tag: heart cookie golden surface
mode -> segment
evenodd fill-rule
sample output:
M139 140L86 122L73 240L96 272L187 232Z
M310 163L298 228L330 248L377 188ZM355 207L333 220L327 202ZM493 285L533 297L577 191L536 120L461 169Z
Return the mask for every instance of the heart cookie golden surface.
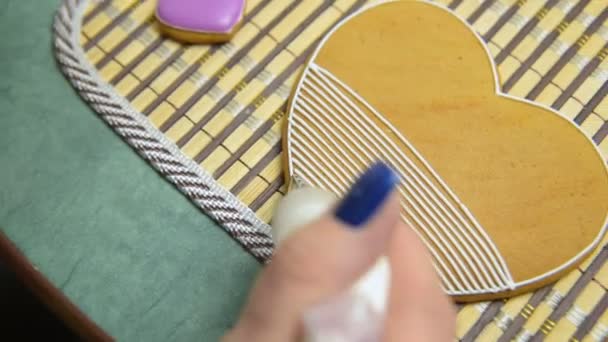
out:
M424 2L403 1L376 5L362 10L341 23L320 44L301 77L291 102L285 140L289 175L340 194L347 189L349 180L373 160L382 159L392 165L402 176L403 219L416 230L432 252L446 291L462 300L475 300L508 296L538 287L556 279L577 264L596 246L604 231L608 209L608 176L605 165L596 147L576 126L553 110L501 94L492 60L480 39L466 24L443 8Z

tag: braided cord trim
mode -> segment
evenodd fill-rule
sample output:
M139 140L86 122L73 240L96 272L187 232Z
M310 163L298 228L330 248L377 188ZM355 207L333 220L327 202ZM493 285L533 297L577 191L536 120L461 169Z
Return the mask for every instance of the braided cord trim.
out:
M162 175L172 183L193 202L220 225L249 252L261 261L268 261L272 255L273 243L270 233L270 227L259 219L253 212L233 195L222 187L198 165L184 155L177 146L151 125L146 117L132 108L128 101L115 92L113 88L101 79L96 70L89 62L79 42L80 31L83 12L90 0L63 0L56 13L53 25L53 40L55 57L62 71L76 91L99 116Z

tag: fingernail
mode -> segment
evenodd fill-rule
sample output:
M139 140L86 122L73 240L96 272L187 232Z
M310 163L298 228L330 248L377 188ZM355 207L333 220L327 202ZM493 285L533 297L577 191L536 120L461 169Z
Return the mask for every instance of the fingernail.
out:
M362 226L381 206L385 200L393 190L399 180L394 171L382 162L378 162L373 165L358 179L344 198L337 207L335 214L336 218L355 228Z

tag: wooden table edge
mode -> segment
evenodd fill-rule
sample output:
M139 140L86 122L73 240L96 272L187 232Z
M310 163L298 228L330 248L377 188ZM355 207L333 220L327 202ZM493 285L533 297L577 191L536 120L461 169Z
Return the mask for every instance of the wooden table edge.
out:
M43 274L38 271L26 257L4 233L0 229L0 259L4 260L7 266L25 286L49 308L54 313L63 321L81 338L88 341L113 341L114 339L103 330L84 313L61 291L52 284Z

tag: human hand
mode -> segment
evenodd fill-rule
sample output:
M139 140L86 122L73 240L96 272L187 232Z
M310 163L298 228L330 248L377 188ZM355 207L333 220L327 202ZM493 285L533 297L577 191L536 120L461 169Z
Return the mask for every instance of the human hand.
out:
M224 338L226 342L249 341L300 341L304 336L302 318L313 309L321 306L345 291L371 267L380 256L387 256L391 267L391 279L388 304L382 335L383 341L451 341L454 337L454 312L451 302L442 291L426 249L413 230L406 226L400 218L398 197L395 191L396 177L384 164L376 164L359 179L342 202L333 210L289 236L278 248L269 266L263 270L236 325Z

